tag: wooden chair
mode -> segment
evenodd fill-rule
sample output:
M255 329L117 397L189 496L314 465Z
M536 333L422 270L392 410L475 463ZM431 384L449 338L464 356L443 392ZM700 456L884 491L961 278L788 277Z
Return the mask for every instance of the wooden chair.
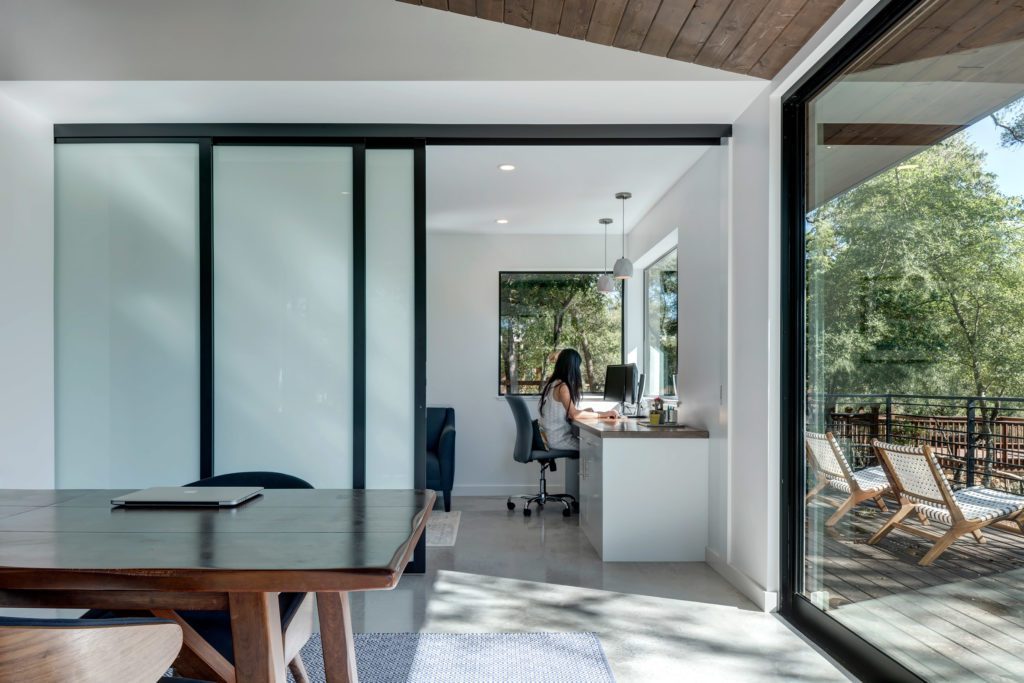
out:
M805 432L805 445L808 461L812 464L816 477L816 484L806 496L804 501L809 502L825 488L830 487L849 495L826 522L826 527L834 527L844 515L857 505L868 500L873 500L883 512L889 512L881 496L890 491L890 484L883 469L879 466L853 471L847 461L839 445L831 432L825 434Z
M907 446L890 444L876 440L872 444L888 473L901 507L893 516L867 543L876 544L895 528L935 542L917 564L927 567L961 536L970 533L979 544L987 542L980 529L997 523L1006 530L1024 533L1024 496L979 486L952 491L929 445ZM930 520L949 525L949 530L944 534L936 534L904 524L902 520L912 511L922 513Z
M0 617L0 680L22 683L108 683L112 681L123 683L153 683L157 681L177 681L183 683L185 679L161 678L177 655L182 644L182 631L174 622L160 619L105 619L101 620L57 619L48 620Z

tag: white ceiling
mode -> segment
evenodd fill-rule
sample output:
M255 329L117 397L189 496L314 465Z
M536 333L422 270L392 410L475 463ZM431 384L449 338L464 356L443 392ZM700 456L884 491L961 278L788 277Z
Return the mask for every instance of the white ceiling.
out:
M389 0L1 0L0 5L0 80L638 80L743 82L759 80L706 67L593 44Z
M519 146L503 147L481 146L440 146L427 149L427 230L484 234L601 234L603 229L597 221L603 217L614 218L608 235L620 235L622 203L613 196L620 191L632 191L633 197L626 202L626 225L628 233L709 147L629 146L592 147L588 146ZM496 167L503 163L515 164L516 171L503 172ZM495 221L500 218L509 219L508 225L499 225Z
M47 121L59 123L212 123L281 122L304 123L516 123L520 124L651 123L732 123L768 85L765 81L720 82L714 81L445 81L231 81L0 81L0 94L19 102Z

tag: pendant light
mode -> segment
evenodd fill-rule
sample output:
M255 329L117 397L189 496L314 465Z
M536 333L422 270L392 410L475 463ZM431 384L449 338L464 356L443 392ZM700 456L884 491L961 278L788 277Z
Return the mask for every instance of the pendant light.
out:
M614 222L612 218L603 218L598 220L604 229L604 254L603 269L601 274L598 279L597 287L599 292L608 294L616 291L616 286L614 280L609 273L607 269L607 233L608 225Z
M623 280L630 279L633 275L633 263L625 256L625 201L632 196L630 192L619 192L614 197L622 201L622 256L615 262L613 270L613 275L615 279Z

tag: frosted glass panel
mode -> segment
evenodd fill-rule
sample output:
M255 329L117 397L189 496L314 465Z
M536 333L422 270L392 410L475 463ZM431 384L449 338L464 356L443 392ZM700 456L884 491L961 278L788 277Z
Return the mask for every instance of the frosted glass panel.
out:
M415 439L414 368L415 329L414 306L414 171L412 150L368 150L366 154L366 395L366 488L413 488Z
M140 487L184 484L199 476L198 356L198 146L193 144L64 144L55 146L56 479L58 487Z
M350 488L352 477L352 271L352 150L346 147L220 146L214 148L214 460L216 473L250 470L282 471L305 479L318 487Z

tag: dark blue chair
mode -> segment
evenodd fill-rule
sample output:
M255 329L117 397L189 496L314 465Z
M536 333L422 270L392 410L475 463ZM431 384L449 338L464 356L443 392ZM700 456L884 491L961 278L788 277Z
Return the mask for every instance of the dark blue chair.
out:
M294 644L284 655L296 680L304 680L305 672L299 651L312 634L313 623L312 596L306 593L280 593L279 600L282 632L286 635L285 642ZM230 663L235 663L229 613L222 611L182 611L178 614L205 640ZM312 485L297 477L277 472L253 471L224 474L199 480L186 485L192 487L258 486L268 490L281 489L314 489ZM217 676L193 653L177 660L174 667L188 675L203 678ZM95 610L86 613L85 618L97 619L131 614L124 612L115 613Z
M455 463L455 413L454 408L428 407L426 419L426 484L429 489L442 491L445 512L451 512L451 492L453 487Z
M201 683L192 679L176 678L161 678L178 655L183 639L181 627L171 620L152 618L66 619L41 619L0 617L0 681L29 681L33 683L108 683L113 680L128 683L168 682L183 683ZM88 631L89 638L82 637L84 631Z

